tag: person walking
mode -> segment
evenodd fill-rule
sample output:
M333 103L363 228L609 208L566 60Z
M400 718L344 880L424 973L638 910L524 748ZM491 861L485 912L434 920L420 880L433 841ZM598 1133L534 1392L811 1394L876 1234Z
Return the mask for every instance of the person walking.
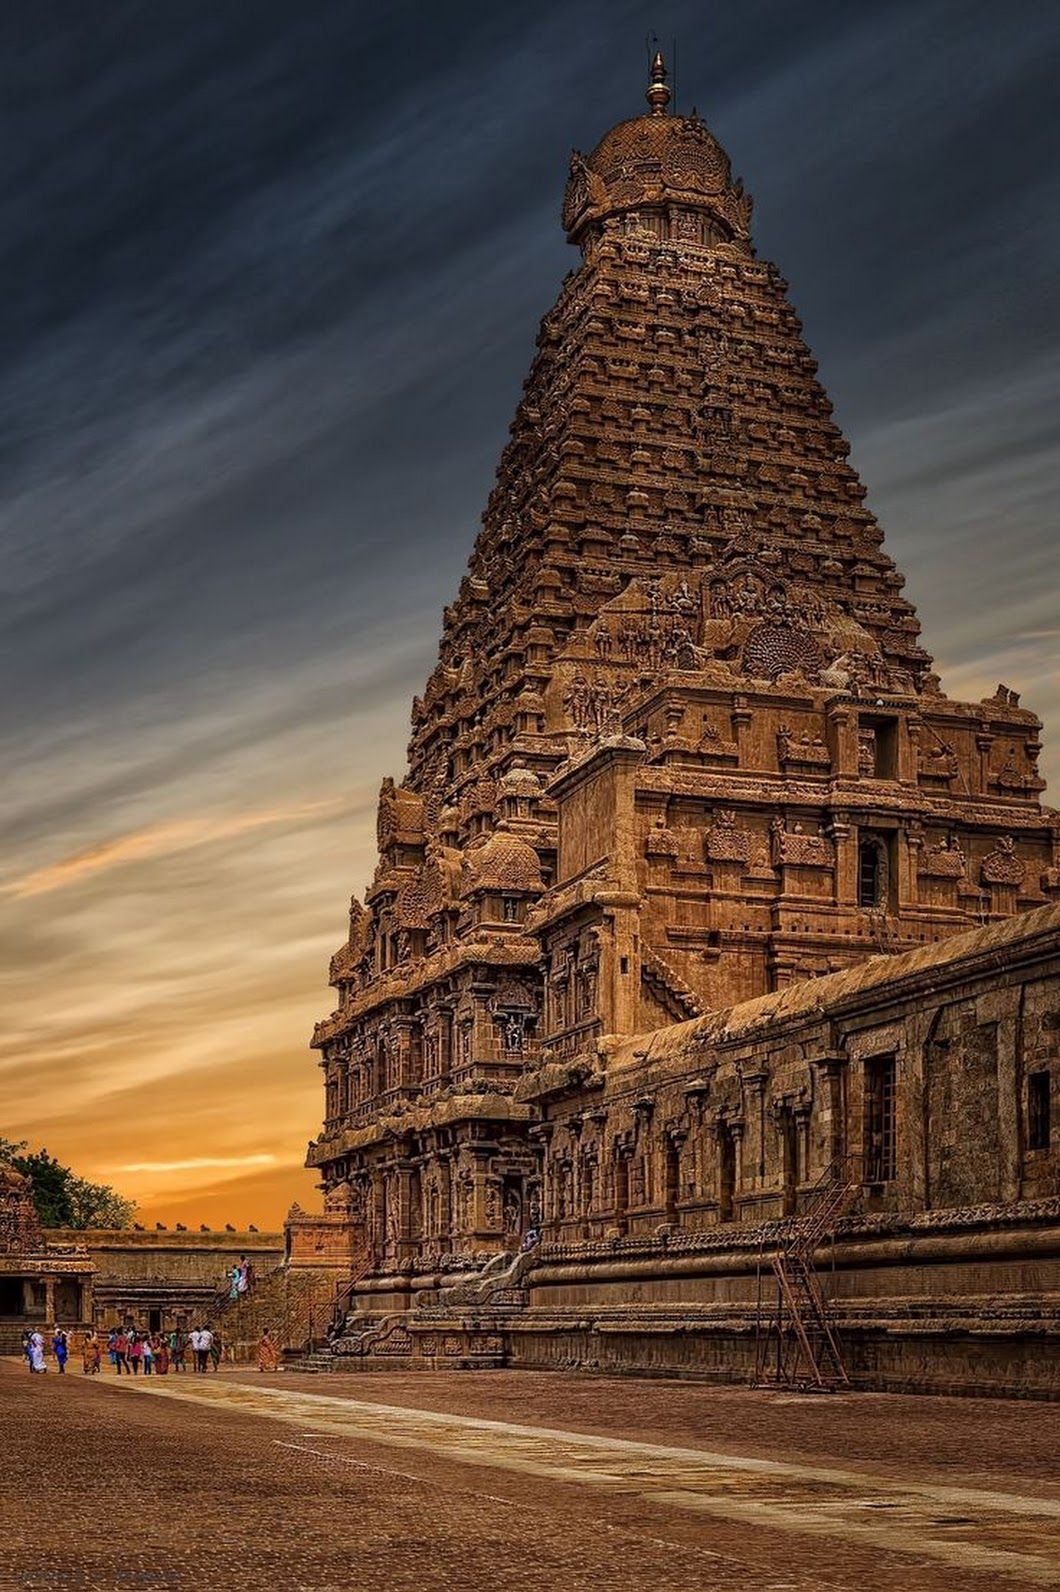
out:
M65 1368L69 1352L69 1342L66 1332L60 1328L56 1328L52 1342L52 1347L57 1363L59 1374L65 1374Z
M203 1333L201 1328L192 1328L190 1335L190 1345L192 1353L193 1372L198 1373L204 1372L206 1368L206 1351L203 1345Z
M168 1374L170 1363L170 1357L167 1336L163 1333L156 1336L153 1344L155 1375L163 1376Z
M90 1329L86 1335L82 1347L82 1354L83 1374L88 1375L99 1374L101 1363L102 1353L99 1337L94 1329Z
M258 1364L260 1373L275 1372L279 1365L279 1353L278 1348L269 1328L265 1328L258 1346Z
M150 1334L146 1333L142 1336L141 1348L144 1374L148 1376L152 1374L154 1362L153 1344Z
M186 1371L186 1365L187 1335L182 1327L177 1327L169 1334L169 1346L172 1366L174 1373Z
M208 1330L208 1334L210 1338L209 1353L214 1372L218 1371L224 1345L220 1332Z
M134 1329L129 1336L127 1356L129 1368L134 1376L139 1374L143 1356L142 1344L140 1333Z
M199 1337L200 1341L199 1355L201 1372L205 1373L209 1370L214 1337L212 1330L205 1326L200 1329Z
M27 1364L28 1369L32 1372L31 1345L31 1333L26 1329L21 1336L21 1350Z
M127 1375L131 1373L128 1356L129 1346L129 1336L124 1328L119 1328L114 1338L114 1355L116 1374L120 1376L123 1372Z
M31 1333L29 1347L30 1369L35 1373L46 1373L44 1336L38 1331Z

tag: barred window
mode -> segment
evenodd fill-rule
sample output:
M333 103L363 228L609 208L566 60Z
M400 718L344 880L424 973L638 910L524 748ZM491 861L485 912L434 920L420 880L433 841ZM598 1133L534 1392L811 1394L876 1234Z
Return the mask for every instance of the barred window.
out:
M1027 1145L1030 1150L1045 1150L1050 1147L1051 1133L1050 1075L1048 1071L1039 1071L1029 1075L1027 1081L1028 1090L1027 1101Z

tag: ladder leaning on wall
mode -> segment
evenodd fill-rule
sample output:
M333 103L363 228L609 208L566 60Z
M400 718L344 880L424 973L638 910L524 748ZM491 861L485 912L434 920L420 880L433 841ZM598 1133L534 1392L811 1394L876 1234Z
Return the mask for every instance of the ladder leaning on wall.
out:
M824 1241L833 1236L841 1220L851 1211L862 1190L860 1156L848 1155L834 1160L808 1195L803 1213L788 1220L769 1263L776 1283L775 1303L766 1321L760 1267L756 1324L756 1351L755 1386L792 1388L808 1391L832 1391L850 1385L831 1313L815 1263L816 1252Z

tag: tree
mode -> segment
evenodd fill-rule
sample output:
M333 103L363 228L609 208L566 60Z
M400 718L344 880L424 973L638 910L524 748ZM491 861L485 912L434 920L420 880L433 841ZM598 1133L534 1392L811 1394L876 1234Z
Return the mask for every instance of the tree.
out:
M90 1227L123 1228L131 1225L137 1208L134 1202L122 1196L110 1186L95 1184L72 1175L67 1186L73 1215L70 1226L81 1229Z
M14 1142L0 1136L0 1160L9 1161L17 1170L30 1178L37 1212L42 1226L83 1229L94 1226L123 1228L131 1225L136 1206L108 1185L98 1185L81 1178L42 1148L28 1153L27 1141Z

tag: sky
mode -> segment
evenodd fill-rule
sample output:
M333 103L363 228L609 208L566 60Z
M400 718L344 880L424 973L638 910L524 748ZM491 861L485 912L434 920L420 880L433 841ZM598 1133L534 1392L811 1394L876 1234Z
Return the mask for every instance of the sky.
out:
M754 196L757 250L780 265L950 695L978 701L1002 679L1047 720L1045 774L1060 786L1060 683L1055 504L1060 500L1058 310L1060 8L1037 0L831 0L632 4L617 0L362 5L356 0L13 0L0 15L0 1072L0 1135L27 1139L140 1201L141 1221L278 1224L290 1200L317 1201L301 1159L323 1113L311 1025L332 1008L326 965L374 863L374 803L381 777L402 775L410 701L432 668L441 617L467 559L543 315L576 258L558 226L568 156L643 107L646 33L677 40L677 104L704 114Z

